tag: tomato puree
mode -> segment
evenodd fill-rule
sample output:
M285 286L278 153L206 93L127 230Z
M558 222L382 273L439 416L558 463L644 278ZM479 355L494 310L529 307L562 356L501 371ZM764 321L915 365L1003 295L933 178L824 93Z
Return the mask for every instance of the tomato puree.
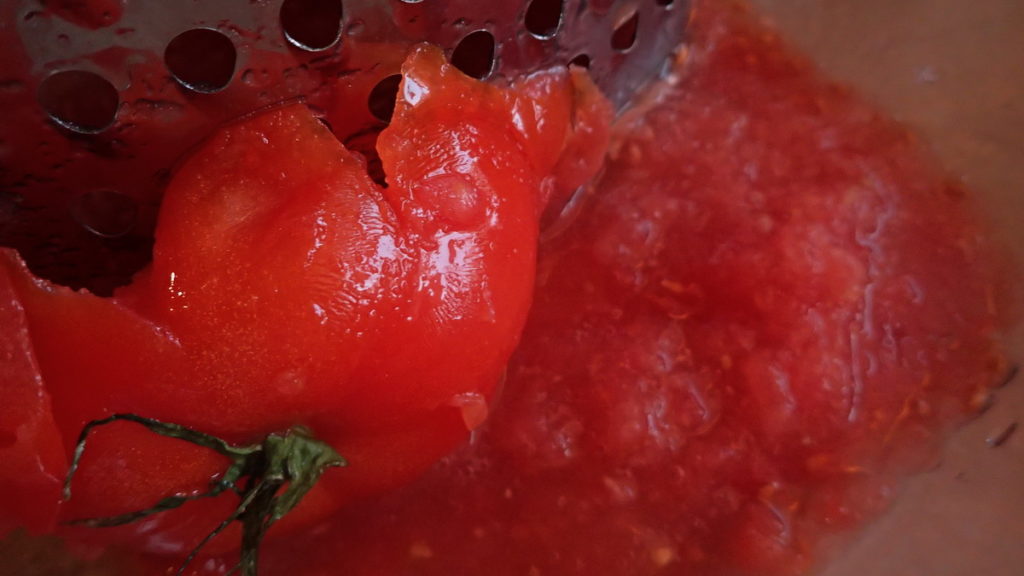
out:
M740 8L706 2L697 6L689 50L644 109L622 118L606 171L571 228L543 246L532 317L489 422L462 451L401 492L351 508L303 542L277 544L264 553L267 574L488 574L495 575L796 574L816 563L817 550L881 511L894 495L897 478L931 465L942 431L981 407L987 390L1007 369L994 341L1004 293L984 235L970 216L965 191L936 168L912 135L843 88L821 78L811 65Z

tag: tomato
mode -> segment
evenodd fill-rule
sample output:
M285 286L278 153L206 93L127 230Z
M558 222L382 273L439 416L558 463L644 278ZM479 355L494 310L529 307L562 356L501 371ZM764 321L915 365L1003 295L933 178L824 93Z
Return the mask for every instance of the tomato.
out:
M604 150L609 109L584 75L563 69L535 75L503 89L471 80L444 62L439 50L423 47L409 56L392 125L381 134L378 147L389 185L381 188L368 177L364 159L347 151L306 108L293 104L224 127L175 173L161 207L152 264L110 299L65 289L34 278L11 252L2 254L4 313L13 319L2 340L18 361L4 366L22 381L4 399L34 394L38 402L21 404L0 422L0 432L31 420L41 439L17 438L16 454L48 450L62 438L65 457L86 423L117 413L131 413L187 426L238 443L250 443L301 424L348 459L347 469L329 471L284 525L305 525L355 498L406 483L459 443L483 421L531 302L539 221L547 198L578 186L596 171ZM204 491L226 465L222 455L119 422L94 431L75 479L73 497L59 506L61 520L109 516L148 508L166 495ZM68 536L126 543L164 554L190 550L239 503L235 496L223 496L153 516L140 525L109 529L67 528ZM19 522L45 526L58 500L53 478L62 476L62 461L36 471L18 456L29 489L49 493L48 508L2 510ZM52 399L52 421L45 409L46 392Z

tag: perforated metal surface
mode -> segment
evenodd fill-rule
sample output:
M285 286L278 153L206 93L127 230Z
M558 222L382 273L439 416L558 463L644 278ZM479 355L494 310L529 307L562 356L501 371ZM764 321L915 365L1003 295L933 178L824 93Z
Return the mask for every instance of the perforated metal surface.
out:
M19 248L35 270L58 281L107 291L146 260L161 189L174 164L217 126L267 106L299 98L321 113L347 145L372 157L375 135L389 120L401 62L410 45L426 41L443 47L453 63L471 75L494 81L569 62L587 65L608 97L623 107L639 86L656 75L682 38L688 15L688 0L514 0L481 2L468 0L271 0L267 1L203 0L164 2L107 0L73 1L14 0L0 4L0 105L6 116L0 124L0 244Z

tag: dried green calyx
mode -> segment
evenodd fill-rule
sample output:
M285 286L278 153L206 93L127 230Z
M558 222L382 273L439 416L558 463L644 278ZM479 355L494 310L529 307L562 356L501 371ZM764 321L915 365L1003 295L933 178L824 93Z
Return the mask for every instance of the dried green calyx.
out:
M283 433L271 433L259 444L235 446L220 438L178 425L130 414L116 414L106 418L88 423L81 432L64 485L64 500L70 499L72 479L78 468L90 432L95 428L119 421L135 422L160 435L182 440L214 451L230 459L231 463L224 473L212 481L208 491L194 494L177 494L166 497L147 509L112 517L77 520L72 523L98 527L119 526L180 506L189 501L215 497L227 491L235 492L241 499L236 509L192 550L175 575L180 576L204 546L233 522L242 522L243 532L240 561L228 574L241 570L242 576L256 576L259 546L267 530L295 507L312 488L327 469L347 465L346 460L327 444L313 437L308 429L296 426Z

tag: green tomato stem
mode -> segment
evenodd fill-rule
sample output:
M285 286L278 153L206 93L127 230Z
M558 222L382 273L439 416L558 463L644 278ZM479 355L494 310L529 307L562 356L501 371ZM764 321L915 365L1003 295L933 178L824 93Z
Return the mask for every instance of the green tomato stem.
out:
M259 547L268 529L296 506L329 468L346 466L348 462L329 445L315 438L307 428L296 426L282 433L271 433L259 444L237 446L217 437L183 426L131 414L117 414L87 423L80 434L64 484L64 500L70 499L72 480L78 469L90 433L96 428L120 421L134 422L157 434L191 443L214 451L228 458L232 462L225 472L212 482L209 491L195 494L175 494L162 499L150 508L116 516L76 520L71 523L99 527L119 526L178 507L191 501L218 496L229 490L239 494L240 502L233 512L192 550L177 571L176 576L181 576L203 547L235 521L242 522L243 531L240 560L228 573L241 572L242 576L257 576Z

